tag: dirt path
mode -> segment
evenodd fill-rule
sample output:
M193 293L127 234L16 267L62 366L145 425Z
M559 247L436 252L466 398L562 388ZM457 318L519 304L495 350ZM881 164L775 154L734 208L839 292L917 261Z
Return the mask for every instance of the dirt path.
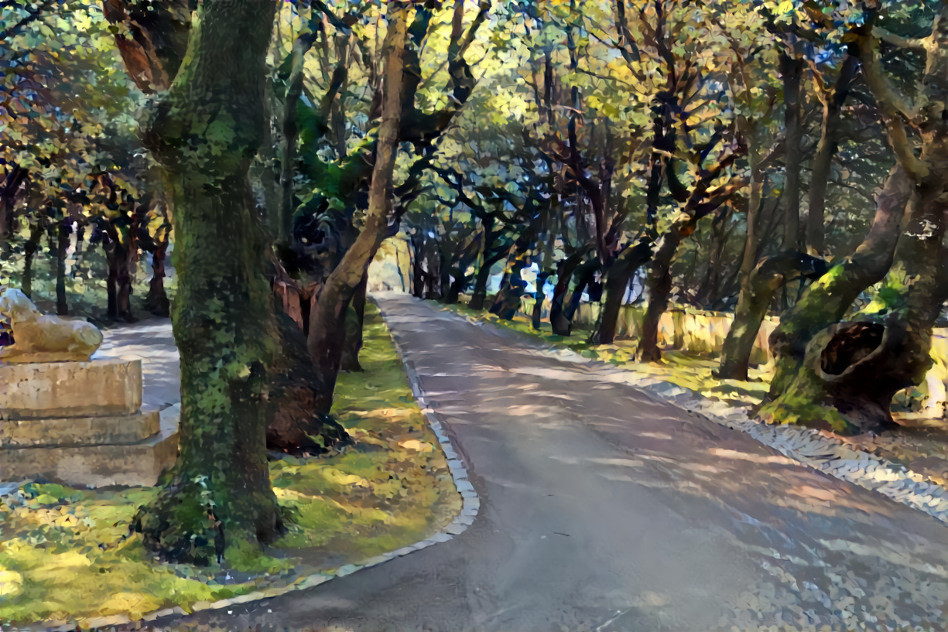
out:
M472 527L455 539L301 593L155 625L164 630L210 623L224 629L429 630L541 631L556 630L816 630L944 629L948 596L948 530L936 520L883 497L800 466L754 440L652 398L616 378L547 355L516 334L470 324L461 318L407 297L386 297L379 302L431 405L447 423L481 497L481 510Z

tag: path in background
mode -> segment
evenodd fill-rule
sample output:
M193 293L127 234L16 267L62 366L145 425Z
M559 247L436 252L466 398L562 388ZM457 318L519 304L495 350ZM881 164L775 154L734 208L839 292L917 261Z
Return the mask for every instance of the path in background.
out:
M868 491L808 469L748 437L653 398L617 378L547 355L517 334L470 324L462 318L406 296L381 298L382 309L433 408L446 423L468 465L483 505L472 527L453 540L296 594L154 625L165 630L210 623L224 629L519 631L558 630L755 630L777 625L784 629L943 629L948 597L948 529L930 517Z
M150 318L134 324L122 325L103 330L104 340L102 345L93 356L94 359L111 358L140 359L142 363L143 383L143 409L160 409L179 401L179 388L180 377L178 353L174 343L170 320L166 319Z

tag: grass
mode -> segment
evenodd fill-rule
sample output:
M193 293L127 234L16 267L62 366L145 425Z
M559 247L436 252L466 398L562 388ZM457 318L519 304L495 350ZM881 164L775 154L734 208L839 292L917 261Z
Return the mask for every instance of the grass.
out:
M198 567L157 563L143 547L140 535L129 533L128 524L137 507L154 496L153 488L130 488L118 490L78 490L59 485L28 483L9 496L0 497L0 625L41 621L74 622L83 627L93 618L120 614L134 619L152 611L173 606L188 609L269 586L288 584L315 572L326 571L416 542L448 524L461 506L443 455L411 393L404 371L376 306L367 306L365 344L361 357L364 373L340 375L333 411L357 441L343 453L314 459L287 458L270 463L274 491L291 524L286 534L263 551L248 547L229 551L223 566Z

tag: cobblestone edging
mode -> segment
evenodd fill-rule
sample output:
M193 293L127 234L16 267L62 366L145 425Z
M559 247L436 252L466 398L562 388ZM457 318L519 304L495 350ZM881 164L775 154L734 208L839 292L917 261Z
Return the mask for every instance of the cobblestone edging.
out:
M178 617L206 610L222 610L237 605L249 603L275 597L321 585L337 577L344 577L362 569L373 567L442 542L448 541L461 534L472 524L480 509L480 500L468 477L468 471L463 458L455 449L446 432L446 426L440 416L429 407L415 369L411 362L407 361L395 333L389 327L386 319L386 325L398 355L402 360L413 393L429 425L436 436L445 455L455 486L462 498L462 509L456 518L446 527L439 532L414 544L367 559L357 564L348 564L331 571L319 572L300 578L288 585L259 589L243 595L214 602L196 602L187 611L181 607L167 608L144 615L141 619L133 619L123 616L100 617L86 620L85 628L90 629L106 628L136 623L151 623L166 617ZM78 629L74 624L46 627L40 626L9 629L35 630L39 629L60 632L71 632Z
M882 494L895 501L925 513L948 525L948 488L933 482L923 475L873 454L855 449L832 437L810 428L786 425L772 425L749 418L750 407L737 406L708 398L693 390L583 356L573 350L553 345L512 329L504 328L468 315L454 312L473 324L525 337L545 347L542 353L570 362L596 366L597 370L637 387L653 397L702 416L720 425L746 433L758 441L807 466L839 479Z

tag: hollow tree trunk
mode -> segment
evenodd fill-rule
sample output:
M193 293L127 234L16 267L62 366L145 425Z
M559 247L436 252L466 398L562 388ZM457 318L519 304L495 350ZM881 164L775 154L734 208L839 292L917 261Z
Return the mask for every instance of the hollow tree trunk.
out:
M332 404L333 391L340 367L345 327L345 314L350 301L386 234L387 218L390 206L389 191L392 182L402 110L401 92L403 77L408 8L400 3L388 4L389 26L383 45L383 56L385 60L382 117L369 195L369 206L362 231L326 280L315 308L311 314L307 347L314 360L319 391L315 405L317 412L328 414Z
M734 318L723 346L718 376L725 379L747 380L749 359L759 330L775 292L790 281L801 277L814 278L820 276L826 271L826 264L822 260L800 253L790 252L766 258L757 265L742 287Z
M782 316L780 324L770 336L769 344L776 360L775 372L768 397L772 399L784 392L799 369L810 341L816 333L839 321L859 294L867 288L883 279L892 262L906 205L912 189L912 183L901 168L895 168L890 174L883 190L877 197L877 207L873 223L866 237L853 254L834 266L820 279L811 285L800 300Z
M69 224L64 220L59 223L57 230L56 267L56 295L57 315L68 315L68 306L65 283L66 277L66 258L70 240L70 234L71 230Z
M368 274L365 273L362 280L356 288L347 311L345 325L345 340L341 360L341 369L350 372L359 372L364 371L359 362L359 353L363 345L364 317L366 301Z
M265 248L248 177L248 167L263 134L265 61L276 5L224 0L204 0L198 7L185 58L171 89L160 97L143 136L163 166L174 207L178 296L173 309L173 330L181 361L180 453L172 474L153 500L139 510L132 526L144 535L145 546L165 559L203 564L226 553L230 545L271 541L282 529L282 519L269 479L265 448L268 417L269 371L277 359L278 328L270 290L264 274Z
M857 315L852 321L835 324L817 333L810 341L798 370L778 397L764 405L759 413L764 420L831 428L841 434L881 431L892 424L890 409L892 398L900 389L922 382L931 364L930 353L932 330L948 291L942 280L944 274L941 252L944 213L948 210L942 184L922 192L919 199L913 200L911 217L899 241L892 268L879 294L864 314Z
M656 362L661 360L661 352L658 345L658 331L660 319L666 310L672 287L671 265L678 247L684 237L679 226L673 225L671 229L662 236L653 256L646 283L649 291L649 297L640 335L639 350L639 359L648 362Z

